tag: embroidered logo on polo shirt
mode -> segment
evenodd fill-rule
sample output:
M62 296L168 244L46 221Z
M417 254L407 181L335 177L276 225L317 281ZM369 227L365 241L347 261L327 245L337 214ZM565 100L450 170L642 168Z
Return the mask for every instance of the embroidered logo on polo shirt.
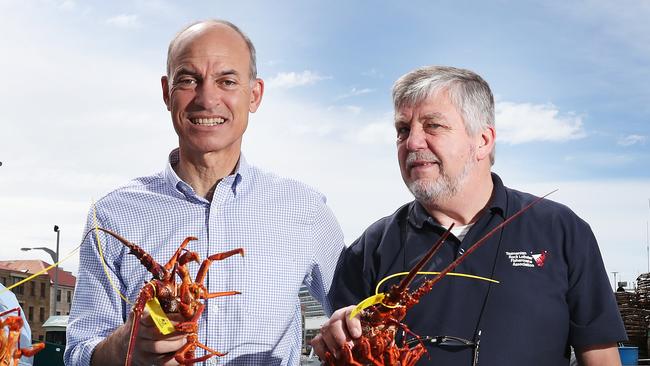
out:
M520 251L522 252L505 252L509 259L513 267L543 267L548 256L548 252L544 251L540 253L526 252Z

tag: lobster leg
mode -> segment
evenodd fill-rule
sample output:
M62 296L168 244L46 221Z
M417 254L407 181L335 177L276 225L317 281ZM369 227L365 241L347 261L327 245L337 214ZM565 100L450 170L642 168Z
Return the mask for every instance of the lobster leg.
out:
M194 333L198 331L198 321L203 312L205 308L205 305L199 302L196 306L197 308L193 315L191 319L187 321L181 322L175 325L176 330L185 333Z
M356 352L352 353L359 356L358 359L364 363L368 363L374 366L383 366L380 360L376 359L373 354L373 348L367 338L361 338L356 345Z
M126 356L125 366L130 366L132 362L133 351L135 346L135 342L139 327L140 320L145 306L147 302L155 296L155 291L153 285L149 286L148 282L142 289L139 295L133 308L134 315L130 335L129 344Z
M198 283L203 283L206 274L212 262L218 260L222 260L234 255L239 254L243 256L244 252L243 248L238 248L226 252L220 253L215 254L210 256L205 260L203 262L197 274L195 282Z
M205 298L208 299L219 297L237 295L242 293L238 291L225 291L223 292L209 293L205 294Z
M188 253L184 253L182 256L181 253L183 251L190 241L197 240L199 239L195 237L187 237L181 244L174 254L170 259L166 265L164 266L167 271L170 271L176 263L177 261L181 262L180 257L186 257L184 256ZM197 254L193 252L189 252L189 253L193 253L196 257L196 261L198 262L198 256ZM183 263L180 264L183 264L187 263L190 261L188 260Z
M19 307L15 308L13 308L8 310L1 313L0 312L0 317L4 316L13 312L16 312L17 316L21 316L21 311Z
M37 343L32 346L33 347L26 348L22 348L16 349L13 355L14 362L13 365L19 365L20 359L23 356L27 357L31 357L33 356L40 351L45 348L45 344L43 343Z
M404 352L402 356L401 365L406 366L414 366L421 357L426 351L426 348L420 344L411 349Z
M205 308L204 304L198 303L194 316L188 321L179 323L175 326L177 331L185 333L190 333L187 337L187 343L176 353L175 360L181 364L190 364L204 361L211 357L216 356L220 357L225 355L225 353L221 353L210 348L200 343L196 334L198 330L198 321ZM196 347L199 347L209 352L209 353L201 357L194 358L194 351Z
M204 361L212 357L216 356L221 357L226 355L228 353L221 353L214 350L198 342L198 338L195 333L187 337L187 341L186 345L181 348L176 354L175 359L178 363L182 365L191 364ZM197 347L206 350L208 353L203 356L194 358L194 351Z

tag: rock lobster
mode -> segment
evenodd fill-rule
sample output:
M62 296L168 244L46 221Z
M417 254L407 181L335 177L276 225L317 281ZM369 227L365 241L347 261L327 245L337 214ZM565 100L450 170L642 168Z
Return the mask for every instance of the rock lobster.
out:
M0 366L18 366L19 361L22 356L31 357L40 351L45 347L45 343L38 343L26 348L21 348L20 341L20 334L25 322L22 317L20 308L14 308L0 313ZM8 315L15 311L16 315ZM7 328L7 332L5 335L5 328Z
M195 252L185 249L189 242L198 239L194 237L187 237L164 266L159 264L139 246L130 242L119 235L109 230L101 228L95 228L112 236L130 249L129 253L135 256L154 277L144 285L139 294L133 307L134 316L126 359L125 366L130 366L132 362L133 351L141 317L146 304L151 301L157 301L165 314L179 313L185 320L172 326L175 331L187 334L187 343L177 351L174 358L180 365L189 365L206 360L215 356L224 356L225 354L216 351L199 342L198 337L198 321L204 309L205 305L200 301L213 298L241 294L237 291L232 291L209 293L203 284L205 277L212 262L225 259L236 254L244 256L244 250L240 248L208 256L205 260L201 261L199 255ZM194 280L192 280L186 265L191 262L201 263L200 267ZM195 357L196 347L205 350L206 354L200 357ZM181 280L177 283L176 274Z
M460 264L492 235L534 205L555 191L537 198L488 232L460 256L432 278L423 282L421 286L411 293L408 287L423 266L430 260L450 234L453 223L447 230L398 285L393 285L386 294L380 293L361 302L351 316L358 311L362 329L362 336L342 346L338 360L328 350L322 364L326 366L414 366L427 351L419 336L415 334L402 322L408 310L418 303L421 297L429 292L436 283ZM404 339L399 345L395 338L400 329L405 335ZM410 335L410 340L405 339Z

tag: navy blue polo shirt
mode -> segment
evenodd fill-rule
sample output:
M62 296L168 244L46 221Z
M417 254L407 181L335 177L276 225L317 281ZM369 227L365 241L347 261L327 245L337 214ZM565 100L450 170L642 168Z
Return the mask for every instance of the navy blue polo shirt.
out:
M480 340L477 364L481 366L532 365L556 366L569 364L568 345L579 346L619 342L627 339L625 331L595 238L588 224L563 205L547 200L543 200L497 232L463 262L454 272L494 278L498 284L461 277L446 276L408 312L404 322L412 331L421 336L454 336L473 341ZM372 224L341 256L330 295L334 309L354 304L373 294L377 283L391 274L408 271L436 241L444 231L417 201L400 207L395 213ZM507 188L496 174L492 174L494 188L490 203L462 241L451 235L426 267L424 271L440 271L486 233L535 199L532 195ZM427 347L429 354L423 356L417 365L454 366L471 365L474 351L471 347ZM387 281L380 289L382 293L402 278ZM430 276L418 276L411 286L412 290Z

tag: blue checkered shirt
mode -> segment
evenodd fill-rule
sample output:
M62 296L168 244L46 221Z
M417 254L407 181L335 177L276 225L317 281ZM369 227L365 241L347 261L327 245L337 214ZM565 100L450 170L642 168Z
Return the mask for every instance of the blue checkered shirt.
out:
M240 291L240 295L209 299L199 323L199 340L216 351L229 353L225 357L209 359L205 364L234 365L298 365L302 341L299 290L303 283L330 314L331 308L326 296L330 288L337 259L344 245L342 232L323 195L299 182L268 173L248 164L242 155L235 173L222 179L217 185L211 202L195 194L192 188L178 177L171 166L178 161L178 150L173 150L164 171L156 175L136 179L107 195L96 203L98 226L112 230L140 246L161 264L165 264L186 236L195 236L200 240L190 242L187 249L198 252L201 257L241 247L245 249L245 257L235 256L213 263L204 282L209 292ZM66 365L88 365L95 346L123 323L131 309L111 286L102 267L95 236L90 234L81 245L79 273L67 331L67 346L64 356ZM99 235L110 277L121 293L134 302L142 286L153 277L124 246L108 235ZM94 227L91 208L86 229ZM188 265L193 276L197 273L198 264Z

